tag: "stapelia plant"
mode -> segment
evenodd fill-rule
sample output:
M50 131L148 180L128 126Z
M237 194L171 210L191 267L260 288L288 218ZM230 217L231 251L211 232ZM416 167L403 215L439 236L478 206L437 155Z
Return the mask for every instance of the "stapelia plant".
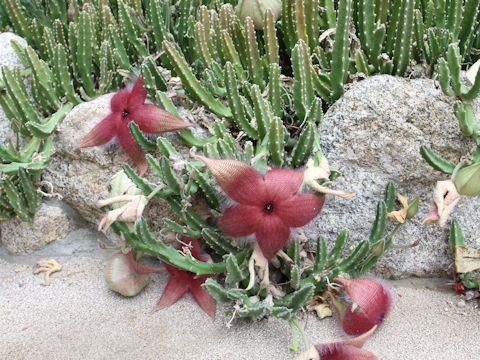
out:
M106 117L87 134L77 146L78 149L106 144L113 139L116 138L120 145L135 163L138 169L139 174L142 175L148 167L144 152L133 138L127 125L132 121L138 125L141 131L148 133L161 133L183 129L192 125L184 122L168 112L152 104L145 104L147 93L144 87L144 81L140 76L135 83L132 89L124 89L118 92L112 97L110 105L111 113Z
M215 318L216 304L215 300L213 298L202 286L208 277L207 275L198 276L194 273L176 268L178 267L167 264L165 264L166 269L172 276L168 282L164 291L154 310L155 311L168 307L176 302L189 290L197 303L210 317ZM181 239L186 245L184 248L188 250L193 258L203 261L207 261L210 257L206 254L201 252L201 243L197 240L184 237Z
M309 188L316 191L315 180L328 177L328 171L321 167L304 170L272 169L265 166L265 162L237 153L235 158L251 159L246 161L213 159L200 157L210 171L205 171L201 161L193 160L178 153L166 139L158 138L157 145L163 157L158 161L148 154L147 159L161 179L160 186L167 187L156 194L165 199L178 217L180 224L167 218L163 219L166 229L155 235L151 233L144 218L136 221L134 230L121 221L115 221L111 227L125 238L127 244L137 250L154 255L162 261L179 269L200 275L211 275L202 286L215 300L223 303L235 300L235 307L229 312L233 318L242 317L258 320L270 315L289 321L295 340L291 350L298 351L297 330L301 333L308 344L302 327L298 322L296 312L312 300L315 293L322 292L336 277L348 275L355 277L368 271L385 251L392 246L392 237L403 223L399 222L392 233L386 233L388 214L394 213L395 201L395 187L390 182L386 189L385 199L378 203L376 218L369 235L350 252L344 252L350 233L344 229L339 235L333 248L328 252L326 241L320 237L316 241L316 252L311 251L308 247L307 240L300 232L291 229L305 224L318 214L323 203L323 195L308 193ZM203 238L212 252L223 259L217 262L201 261L164 243L163 238L171 237L170 231L193 238ZM282 233L271 243L258 236L258 221L271 222L270 216L278 217L288 229L287 236ZM308 218L303 214L284 212L281 205L286 198L305 198L305 206L309 206ZM146 194L151 193L155 185L139 177L129 169L126 174ZM415 214L416 206L402 205L399 216L403 219L403 213L406 209L405 222ZM254 236L253 249L249 241L236 242L231 240L239 235L238 230L242 236ZM286 251L280 251L292 236L292 242ZM206 201L192 204L192 200L200 197ZM220 188L224 190L231 200L219 193ZM279 227L271 225L270 232L276 232ZM251 225L249 229L240 222L244 220ZM242 207L259 216L250 216ZM283 190L278 198L274 197L280 188ZM166 157L175 163L170 168ZM258 165L264 171L255 170ZM281 211L277 216L278 203ZM292 221L298 216L301 220Z

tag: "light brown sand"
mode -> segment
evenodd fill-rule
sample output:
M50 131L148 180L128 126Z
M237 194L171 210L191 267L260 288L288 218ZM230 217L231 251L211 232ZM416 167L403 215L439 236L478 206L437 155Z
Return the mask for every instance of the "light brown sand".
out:
M63 271L52 275L51 287L41 286L43 275L33 275L31 267L22 272L13 272L22 265L0 261L0 359L160 359L165 360L202 359L294 359L295 355L288 351L291 335L288 324L281 320L265 320L255 323L235 320L229 330L225 325L229 318L223 314L227 306L218 306L215 323L200 310L189 294L173 306L153 314L151 312L166 283L168 275L163 273L152 276L152 281L142 293L133 298L126 298L109 291L103 279L103 258L81 258L62 261ZM380 330L366 343L365 348L387 359L457 360L480 359L480 310L476 301L459 305L459 297L441 288L438 279L389 282L394 300L393 310ZM342 337L334 318L319 321L311 314L302 316L300 321L303 325L308 318L306 332L312 343L333 341Z

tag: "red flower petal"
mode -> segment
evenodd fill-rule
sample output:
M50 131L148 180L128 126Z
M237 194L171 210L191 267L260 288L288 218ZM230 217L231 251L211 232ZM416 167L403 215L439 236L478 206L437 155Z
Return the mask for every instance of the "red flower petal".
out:
M257 220L262 219L264 214L261 207L249 205L237 204L226 209L222 216L218 219L218 224L223 231L230 236L235 237L247 236L255 232L257 227Z
M148 104L144 104L131 109L129 113L130 118L134 120L141 130L147 133L160 133L180 130L194 125L185 122L179 119L175 116L167 111L160 108L154 105Z
M113 113L118 112L118 113L122 113L126 110L127 106L128 99L130 95L130 91L128 89L124 89L122 90L117 92L112 98L110 103L110 107Z
M336 278L335 280L341 283L352 300L352 303L348 303L343 316L342 325L345 332L350 335L357 335L368 331L375 325L380 325L388 313L392 303L392 298L389 290L378 281L369 278L353 279ZM353 303L357 304L356 308L353 308Z
M299 171L284 169L272 169L274 170L267 171L264 178L268 193L268 195L271 201L277 201L286 199L297 193L303 181L304 175L303 171Z
M147 169L148 165L146 161L145 155L139 145L135 142L128 129L126 121L117 127L117 138L119 143L136 165L140 176L144 174Z
M186 293L189 288L191 279L189 274L185 271L186 272L180 272L175 275L171 277L167 284L161 297L153 311L154 312L172 305L176 302Z
M166 263L164 263L164 265L168 273L172 275L176 275L178 273L184 271L182 270L181 270L176 267Z
M305 225L308 223L319 214L325 201L325 196L310 194L297 194L279 203L275 203L273 212L282 219L285 224L290 227L300 227Z
M256 239L259 246L264 256L268 259L270 259L274 257L278 251L282 249L288 241L290 234L290 230L288 226L284 224L280 218L272 214L268 214L259 219L257 224Z
M151 267L140 264L133 259L131 251L125 255L131 268L137 273L140 274L147 274L159 272L165 270L165 268L159 268Z
M89 132L81 141L77 146L76 149L101 145L105 144L109 141L114 137L116 133L115 124L116 120L120 115L116 113L112 113L106 117Z
M267 192L264 180L258 171L245 163L234 160L223 160L211 159L201 156L196 156L203 161L214 176L220 186L225 192L229 196L234 200L244 204L262 206L267 199Z
M201 276L196 279L193 279L190 287L190 291L195 300L200 307L214 320L215 318L216 306L216 302L212 296L204 289L200 286L206 281L207 276Z
M136 107L142 105L145 101L147 96L147 92L145 88L144 87L144 80L140 77L138 77L128 98L127 105L128 109L131 110Z
M373 354L365 350L356 347L352 345L345 344L339 343L333 343L329 344L316 345L315 347L319 355L321 360L373 360L380 359Z

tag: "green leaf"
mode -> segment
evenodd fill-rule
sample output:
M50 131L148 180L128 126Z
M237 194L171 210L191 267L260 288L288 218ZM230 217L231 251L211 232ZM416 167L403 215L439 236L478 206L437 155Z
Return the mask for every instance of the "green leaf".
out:
M232 254L227 254L223 256L223 259L226 264L227 272L226 283L231 284L235 284L247 278L248 274L245 266L241 266L238 262L237 258Z
M313 270L314 273L318 273L322 271L324 268L326 264L328 252L327 254L327 247L325 239L321 237L317 237L317 245L316 249L315 260Z
M453 249L457 246L465 246L464 237L460 226L458 222L457 221L453 221L450 228L450 236L449 234L450 243Z
M313 295L316 287L312 284L304 284L300 289L289 295L287 299L283 302L285 306L295 311L299 310L301 308L311 299Z
M336 262L342 254L345 248L345 247L350 235L348 230L347 229L343 229L337 237L334 247L328 255L328 262L327 266L330 266L336 263Z
M451 162L444 159L433 152L430 148L426 146L422 146L420 149L420 153L427 163L431 166L436 170L440 171L447 174L452 174L456 166L455 164Z
M26 126L34 136L41 138L45 138L51 135L54 130L55 130L57 125L63 120L67 113L71 110L73 106L71 103L67 103L54 114L47 119L43 122L39 123L30 121L26 123Z
M372 243L378 241L383 237L386 228L387 210L386 205L384 201L380 201L377 205L376 217L374 222L370 233L369 238Z

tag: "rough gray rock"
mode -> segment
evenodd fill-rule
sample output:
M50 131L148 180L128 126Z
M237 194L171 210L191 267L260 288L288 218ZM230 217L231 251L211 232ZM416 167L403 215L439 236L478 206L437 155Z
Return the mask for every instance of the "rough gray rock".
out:
M436 82L426 79L412 81L388 76L374 76L352 85L345 93L327 112L319 128L322 148L331 165L342 172L342 176L335 181L335 188L356 191L355 196L350 201L329 197L319 218L305 229L307 236L323 235L331 246L340 230L346 228L351 231L351 242L358 242L368 235L375 216L377 202L383 198L385 186L389 180L396 184L398 192L410 199L420 195L419 212L411 222L404 224L393 238L395 244L409 244L420 240L419 246L409 249L389 249L374 269L379 275L390 278L444 275L452 268L453 258L448 241L449 226L452 220L457 220L462 227L467 243L475 247L480 247L480 198L462 198L444 230L435 225L425 226L420 222L430 210L433 189L437 180L448 179L446 175L433 170L419 154L420 146L427 145L447 159L455 162L476 148L472 139L461 134L453 110L454 99L445 96ZM480 103L477 99L474 109L478 120L480 114ZM390 232L393 224L390 220Z
M11 41L13 40L17 41L22 47L28 46L26 40L15 34L8 32L0 33L0 50L1 48L0 57L0 66L4 66L13 67L18 66L23 69L23 65L11 45ZM0 78L3 78L3 74L0 73Z
M24 68L20 60L13 49L11 45L11 40L16 40L21 46L25 47L27 43L24 39L13 33L7 32L5 33L0 33L0 68L3 66L7 66L11 68L17 66L23 69ZM2 108L0 106L0 143L5 143L8 137L13 137L14 134L10 126L10 122L7 118ZM3 75L0 70L0 79L3 79Z
M38 206L33 223L23 223L17 219L6 222L2 222L1 240L3 245L10 253L19 255L28 253L40 248L49 243L61 240L67 236L68 231L72 229L65 205L60 201L44 201Z
M52 158L50 165L44 170L43 178L53 184L55 191L61 194L66 202L70 204L84 219L93 224L98 224L101 214L100 210L95 206L95 198L100 196L107 197L110 180L112 176L122 169L123 164L128 163L135 169L135 166L123 149L114 142L100 147L94 147L76 150L76 146L87 133L99 122L110 113L110 101L113 94L107 94L77 106L67 115L59 127L54 139L56 151ZM166 216L175 218L166 202L161 199L155 199L147 206L144 216L149 220L149 224L153 230L163 227L162 218ZM175 135L165 135L178 150L184 153L188 152L188 148L175 139ZM153 183L159 183L158 177L149 169L145 175Z
M56 213L61 215L48 221L53 222L60 220L62 227L67 217L68 221L68 229L63 237L63 231L58 238L47 244L44 238L44 234L41 229L33 228L30 226L16 221L1 224L9 229L11 229L17 226L24 228L23 232L29 231L26 236L12 239L12 231L8 231L1 239L4 244L15 242L14 247L20 251L11 252L12 246L0 246L0 257L8 261L12 261L24 263L32 263L42 258L49 259L53 257L58 261L74 257L108 257L111 252L100 249L99 243L105 244L109 247L116 245L107 241L103 234L95 229L88 223L72 208L64 202L55 198L43 199L43 203L39 208L44 212L49 210L48 216L53 218ZM34 235L36 237L34 241L38 242L38 248L32 252L31 245L31 239ZM27 253L26 248L29 249Z

